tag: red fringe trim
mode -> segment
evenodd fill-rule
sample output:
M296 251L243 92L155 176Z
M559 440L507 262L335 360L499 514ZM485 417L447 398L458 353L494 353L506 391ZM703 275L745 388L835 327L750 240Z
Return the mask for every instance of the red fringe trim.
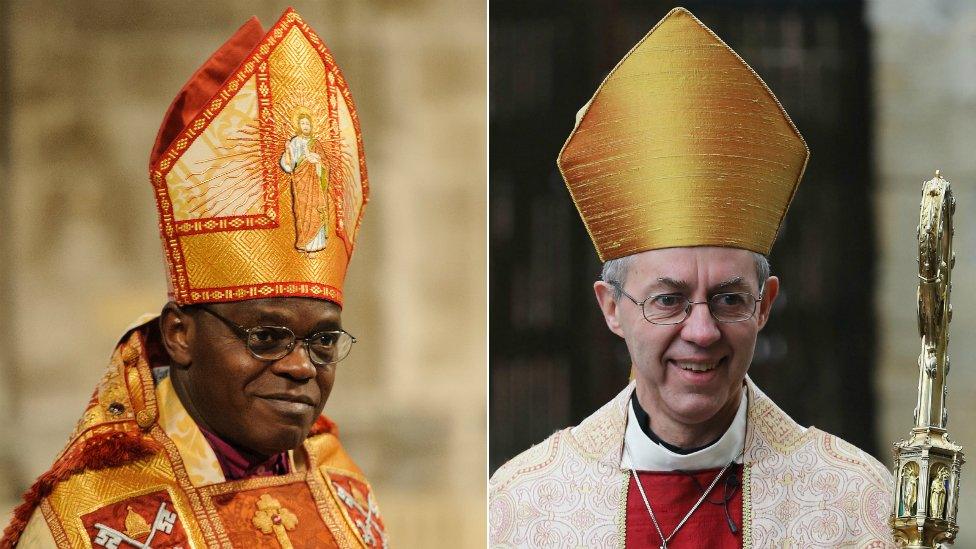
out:
M329 433L338 436L338 428L337 424L324 415L320 415L317 419L310 430L308 435L309 437L322 434Z
M22 503L14 510L11 522L3 532L3 537L0 541L0 549L8 549L16 545L33 512L43 498L47 497L58 483L67 479L72 475L85 470L97 470L121 465L159 452L162 448L157 442L124 432L113 432L96 435L86 441L80 449L67 454L46 472L25 492Z
M156 453L161 450L161 446L153 440L122 432L112 432L94 436L83 444L81 449L67 454L37 479L33 485L25 492L22 503L14 510L11 522L3 532L3 537L0 541L0 549L9 549L16 545L32 514L43 498L47 497L58 483L68 479L72 475L85 470L97 470L122 465ZM338 425L324 415L318 417L309 432L308 437L327 433L338 436Z

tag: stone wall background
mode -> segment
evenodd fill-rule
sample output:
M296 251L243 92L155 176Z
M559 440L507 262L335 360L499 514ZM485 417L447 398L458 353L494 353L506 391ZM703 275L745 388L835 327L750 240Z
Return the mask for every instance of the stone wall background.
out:
M486 311L485 253L486 4L479 0L294 1L293 5L330 46L350 84L362 121L372 194L347 282L344 322L362 341L343 364L326 412L339 423L344 443L375 485L393 542L402 547L479 547L485 538ZM148 155L163 115L174 95L199 65L252 14L269 28L288 4L253 0L127 2L120 0L67 2L15 0L0 2L0 319L0 491L0 509L6 517L25 487L50 465L87 401L119 334L142 312L157 312L166 301L165 276L147 170Z
M875 198L878 215L878 278L879 358L877 383L882 444L905 438L912 427L918 380L917 359L920 350L915 309L917 278L915 232L918 221L922 182L931 178L938 168L951 183L957 202L954 247L958 260L952 274L954 312L949 350L953 358L949 384L949 434L967 450L969 462L963 469L958 521L961 527L955 547L976 547L976 422L971 421L976 409L976 338L971 337L976 330L976 154L976 3L965 0L872 0L867 3L867 18L873 33L875 100L875 140L878 178Z

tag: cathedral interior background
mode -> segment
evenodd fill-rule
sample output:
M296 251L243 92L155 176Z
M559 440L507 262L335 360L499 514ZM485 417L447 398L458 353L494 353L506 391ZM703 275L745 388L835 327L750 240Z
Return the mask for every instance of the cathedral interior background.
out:
M344 325L360 339L353 354L342 363L326 411L339 425L343 443L373 484L392 540L400 547L479 546L485 538L485 295L486 7L484 1L422 0L357 2L297 0L290 3L326 41L349 82L362 122L372 193L345 287ZM149 152L166 108L195 69L253 14L268 28L289 4L262 0L197 2L64 2L15 0L0 3L0 285L0 414L0 512L5 519L25 488L50 465L84 407L124 327L144 312L159 311L166 298L165 273L147 167Z

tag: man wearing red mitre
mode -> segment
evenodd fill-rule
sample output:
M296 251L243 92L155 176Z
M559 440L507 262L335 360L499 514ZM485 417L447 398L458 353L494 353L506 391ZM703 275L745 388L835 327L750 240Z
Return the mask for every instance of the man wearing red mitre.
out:
M346 81L325 44L291 8L267 33L253 18L212 55L182 89L166 114L149 162L168 274L170 301L159 315L142 318L123 335L89 404L56 462L26 493L0 543L3 547L387 547L387 537L370 484L339 442L337 426L321 414L332 389L338 365L357 340L341 326L342 287L368 191L360 125Z

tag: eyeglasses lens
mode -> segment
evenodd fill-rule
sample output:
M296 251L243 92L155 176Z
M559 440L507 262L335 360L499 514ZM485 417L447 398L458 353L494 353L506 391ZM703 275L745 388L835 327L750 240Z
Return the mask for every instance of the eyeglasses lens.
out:
M319 364L328 364L331 362L336 362L339 355L339 345L340 335L346 335L341 332L325 332L327 333L316 334L308 343L308 352L312 355L312 359Z
M247 345L251 352L264 359L272 360L276 360L281 358L290 352L295 336L291 331L282 328L266 326L259 326L249 330L247 334Z
M327 364L337 362L345 358L351 349L352 343L352 337L348 334L344 332L325 332L314 336L309 341L309 351L312 356L313 361L320 364Z
M751 295L747 293L726 293L712 296L709 300L709 308L715 318L720 321L727 322L734 322L746 320L752 316L755 310L756 302L755 298Z
M646 301L643 306L644 315L648 321L656 323L669 323L673 320L681 321L688 307L688 302L687 298L677 295L659 295L651 298Z

